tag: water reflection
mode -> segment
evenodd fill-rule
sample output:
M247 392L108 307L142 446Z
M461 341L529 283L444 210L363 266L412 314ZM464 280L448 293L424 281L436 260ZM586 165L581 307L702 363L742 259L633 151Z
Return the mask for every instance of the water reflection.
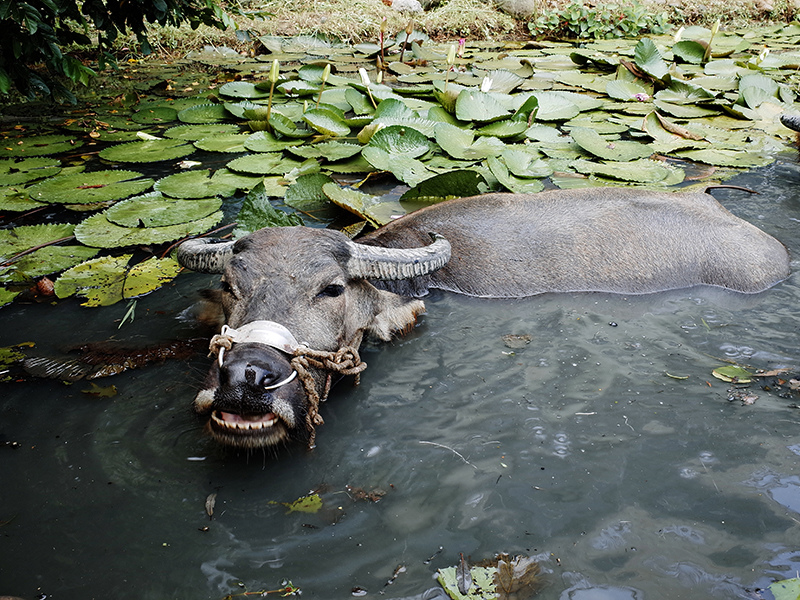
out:
M729 386L709 374L727 358L767 368L800 363L796 316L800 295L797 274L771 291L745 297L707 288L641 297L578 294L492 302L434 293L423 323L408 337L364 350L368 368L358 389L341 383L326 404L316 452L291 448L272 454L229 454L209 443L188 409L207 359L159 366L117 377L118 396L104 400L83 394L84 385L41 382L5 386L0 404L0 441L18 441L20 449L0 445L0 591L34 599L40 593L66 598L220 598L231 593L274 589L289 579L309 597L346 598L356 586L369 596L418 597L431 587L435 569L454 565L460 552L476 561L503 551L539 556L548 584L540 597L565 600L698 597L742 598L776 578L794 576L800 564L800 492L797 399L753 387L759 398L751 407L727 400ZM3 309L2 345L34 338L53 352L75 341L123 335L138 341L191 335L191 326L178 318L207 277L191 276L140 302L135 325L115 330L122 307L86 312L73 303ZM720 190L727 206L785 241L800 256L798 168L780 163L736 182L767 192L756 198ZM325 508L316 514L289 511L285 505L313 491L320 493ZM503 335L530 335L531 343L513 349L503 341ZM386 491L378 503L358 497L351 489ZM205 512L205 498L217 493L213 520ZM387 584L401 563L407 570Z

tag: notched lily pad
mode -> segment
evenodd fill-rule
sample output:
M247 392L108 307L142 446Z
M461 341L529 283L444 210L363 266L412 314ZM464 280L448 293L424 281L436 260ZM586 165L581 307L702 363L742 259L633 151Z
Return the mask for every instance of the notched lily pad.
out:
M52 135L35 135L17 138L7 138L0 141L0 156L7 157L21 157L42 156L63 153L81 147L84 143L73 136L54 134Z
M139 228L162 227L197 221L210 215L221 208L222 200L217 197L186 200L166 197L156 191L140 196L134 197L116 204L105 211L106 218L111 222L122 227Z
M653 150L650 146L636 142L605 139L591 128L576 127L571 130L571 136L579 146L588 152L603 159L620 162L624 162L647 157L653 154Z
M178 139L155 139L124 143L103 149L99 154L102 159L114 162L145 163L172 160L186 156L196 151L194 146Z
M86 173L85 172L60 175L33 185L27 190L30 197L37 201L50 203L73 204L93 204L117 200L146 191L153 185L153 180L148 178L142 178L142 174L134 171L120 170L105 170Z
M220 104L202 104L183 109L177 114L178 118L181 122L189 124L203 124L212 123L225 120L230 116L226 108Z
M47 177L57 175L61 169L59 160L48 158L33 157L20 160L0 160L0 186L11 186L23 184Z
M217 195L225 197L232 196L238 190L238 185L224 179L223 174L218 172L213 174L207 170L197 170L195 171L186 171L173 174L159 180L153 185L155 190L167 196L186 199L191 198L204 198Z

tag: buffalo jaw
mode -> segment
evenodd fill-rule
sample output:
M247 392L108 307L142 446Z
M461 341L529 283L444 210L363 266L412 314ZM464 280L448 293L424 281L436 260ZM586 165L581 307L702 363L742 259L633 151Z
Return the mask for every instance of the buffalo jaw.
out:
M245 344L236 344L225 355L225 361L221 367L216 360L206 379L204 387L194 398L195 413L208 418L205 429L214 440L225 445L245 449L256 449L295 441L306 442L310 434L306 422L308 406L304 389L297 377L291 379L293 368L286 356L277 350L261 344ZM288 379L289 383L273 386Z

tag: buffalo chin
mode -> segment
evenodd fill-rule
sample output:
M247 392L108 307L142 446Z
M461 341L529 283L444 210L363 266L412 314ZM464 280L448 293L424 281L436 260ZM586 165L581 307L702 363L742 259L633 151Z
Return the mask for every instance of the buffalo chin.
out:
M244 416L219 410L213 410L210 416L205 429L214 440L228 446L249 449L255 449L287 442L291 437L289 428L279 416L271 412L261 415L252 415Z

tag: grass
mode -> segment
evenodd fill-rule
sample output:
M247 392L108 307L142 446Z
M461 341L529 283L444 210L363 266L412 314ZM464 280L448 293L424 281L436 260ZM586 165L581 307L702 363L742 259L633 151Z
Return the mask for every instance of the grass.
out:
M355 43L367 41L376 42L382 21L389 37L405 29L412 18L416 29L423 31L435 39L454 39L465 37L475 40L530 39L527 26L529 20L565 4L568 0L500 0L508 6L527 6L533 16L512 16L488 0L423 0L423 4L435 3L422 13L400 13L380 0L243 0L242 7L247 11L261 11L272 15L261 20L237 19L240 28L252 31L256 37L263 35L324 35ZM800 0L639 0L651 10L668 13L670 22L677 26L690 24L711 25L718 19L728 28L767 23L786 23L800 16ZM253 43L239 40L233 31L222 32L205 26L193 31L189 28L151 27L150 41L160 55L177 55L206 45L231 47L243 52L253 51ZM126 43L135 51L135 41L129 38ZM595 4L599 0L587 0L587 4Z

